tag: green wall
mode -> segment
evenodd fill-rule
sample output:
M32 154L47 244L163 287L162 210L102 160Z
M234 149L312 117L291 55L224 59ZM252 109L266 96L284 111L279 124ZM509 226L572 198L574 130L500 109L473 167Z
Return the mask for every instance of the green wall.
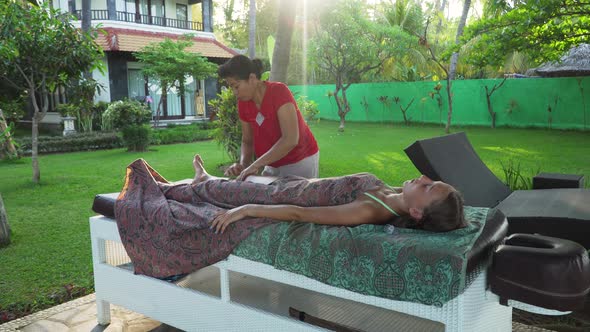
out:
M493 108L496 113L496 126L525 127L541 127L545 128L590 130L590 76L574 78L533 78L507 79L503 85L495 91L491 98ZM346 116L346 121L377 122L403 122L403 117L399 105L406 107L413 98L413 103L407 110L407 116L411 122L428 123L446 123L447 106L446 89L446 81L439 81L442 85L441 93L443 102L441 113L435 99L428 94L433 92L437 82L402 82L353 84L346 92L352 110ZM491 126L491 117L487 109L485 86L491 89L496 85L501 83L503 79L487 79L483 80L458 80L453 82L453 110L452 125L465 125ZM309 85L307 86L289 86L295 95L303 95L318 103L322 119L338 120L337 107L333 98L328 98L328 91L334 91L334 85ZM391 102L389 108L379 101L380 96L387 96L390 101L397 97L400 103ZM368 105L367 109L362 105L363 99Z

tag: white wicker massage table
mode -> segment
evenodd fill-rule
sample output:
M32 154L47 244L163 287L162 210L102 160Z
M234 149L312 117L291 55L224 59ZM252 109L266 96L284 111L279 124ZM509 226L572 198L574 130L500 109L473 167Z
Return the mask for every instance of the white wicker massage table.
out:
M99 215L90 218L90 225L98 324L110 324L110 303L116 304L186 331L307 331L324 329L290 318L284 304L272 305L277 301L301 303L307 299L311 302L311 310L321 314L325 304L335 302L337 314L325 318L350 326L350 320L356 321L365 320L369 330L403 330L432 330L437 327L449 331L511 331L512 306L527 309L524 303L512 300L510 295L502 293L502 299L489 290L489 269L481 262L489 262L489 257L504 239L507 229L506 220L501 213L495 211L493 227L486 227L476 243L474 252L469 259L467 268L469 285L462 294L440 307L364 295L336 287L293 273L276 269L272 266L231 255L225 260L203 269L175 282L166 281L133 273L129 259L121 243L116 223L112 218L116 194L96 195L93 208ZM569 273L558 267L566 277L573 274L575 280L583 279L583 294L576 294L577 303L581 295L582 302L590 284L587 252L574 246L568 254L583 263L578 265L583 271L573 271ZM389 310L425 319L397 324L397 318L382 315ZM563 305L558 308L563 311L528 306L529 311L541 311L545 314L565 314ZM360 303L372 306L359 309L353 303ZM502 282L502 270L494 277ZM257 296L263 300L257 302L247 299ZM306 312L310 307L297 307ZM258 304L267 300L271 305ZM340 303L336 298L346 299ZM368 313L361 318L362 311ZM255 288L267 284L271 286ZM577 288L572 293L580 293ZM244 286L251 290L243 291ZM380 319L386 322L375 322Z

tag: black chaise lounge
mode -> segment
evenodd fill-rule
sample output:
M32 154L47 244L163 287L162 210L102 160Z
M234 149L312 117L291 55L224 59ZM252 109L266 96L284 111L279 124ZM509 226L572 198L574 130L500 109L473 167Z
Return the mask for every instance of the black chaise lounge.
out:
M450 184L462 192L466 205L485 207L496 207L504 213L508 220L508 234L519 233L535 233L575 241L590 250L590 189L548 189L511 191L504 183L499 180L481 160L468 140L464 132L416 141L404 150L419 171L434 180L441 180Z

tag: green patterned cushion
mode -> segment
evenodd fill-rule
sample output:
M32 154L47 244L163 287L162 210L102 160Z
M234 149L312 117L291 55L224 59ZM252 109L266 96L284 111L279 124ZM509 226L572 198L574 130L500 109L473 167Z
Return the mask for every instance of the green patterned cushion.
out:
M489 208L465 207L466 219L470 221L468 227L450 232L436 233L419 230L396 228L393 235L387 234L382 225L363 225L355 227L329 226L295 222L288 223L280 222L258 229L245 239L234 249L233 254L255 261L271 265L278 269L289 271L309 277L330 285L363 294L398 300L415 302L430 305L441 306L461 293L465 287L467 255L483 228Z

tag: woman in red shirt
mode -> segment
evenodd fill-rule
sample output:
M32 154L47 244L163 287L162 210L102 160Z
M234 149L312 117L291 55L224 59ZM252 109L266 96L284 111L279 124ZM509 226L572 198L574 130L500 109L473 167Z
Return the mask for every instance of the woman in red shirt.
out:
M262 62L257 59L251 60L243 55L237 55L219 67L218 72L219 77L223 78L236 96L238 100L238 111L242 128L242 136L240 161L230 166L225 172L225 176L237 176L237 180L244 180L248 175L257 174L263 169L262 175L282 176L295 175L310 178L318 177L319 169L319 150L316 140L304 120L292 94L285 84L278 82L261 81Z

